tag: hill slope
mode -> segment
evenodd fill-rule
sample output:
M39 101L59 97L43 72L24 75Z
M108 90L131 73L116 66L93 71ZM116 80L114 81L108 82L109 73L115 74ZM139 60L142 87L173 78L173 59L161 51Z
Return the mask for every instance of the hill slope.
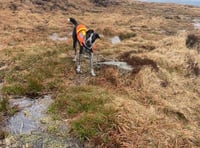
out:
M197 34L200 29L195 29L193 25L194 19L199 20L200 8L185 6L166 4L145 3L132 1L105 1L69 0L63 1L47 0L14 1L0 1L0 61L1 65L7 65L7 68L0 71L0 77L4 82L3 92L5 96L10 95L30 95L33 89L30 84L34 80L35 84L41 88L36 94L49 92L54 94L55 104L53 104L54 113L61 119L69 119L67 123L70 124L74 135L92 144L104 147L118 146L123 147L200 147L200 128L199 119L200 95L200 70L199 66L200 60L200 56L196 48L189 49L186 45L186 41L188 34L193 33ZM75 73L75 64L71 62L73 53L70 36L72 25L67 23L67 17L73 17L100 33L102 40L97 42L97 47L95 54L96 63L107 60L125 61L133 67L133 72L127 72L112 66L103 66L95 65L97 77L93 78L89 76L88 63L85 59L83 63L83 74L79 75ZM68 37L67 41L53 41L48 38L54 33L57 33L59 37ZM119 36L121 40L120 44L111 44L110 37ZM91 127L91 129L85 129L85 127ZM113 109L108 111L109 106ZM80 124L84 125L79 127Z

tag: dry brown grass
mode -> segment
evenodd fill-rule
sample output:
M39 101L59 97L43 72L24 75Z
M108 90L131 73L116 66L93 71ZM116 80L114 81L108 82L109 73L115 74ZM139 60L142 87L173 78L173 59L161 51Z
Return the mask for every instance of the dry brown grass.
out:
M118 68L103 66L96 69L98 75L95 79L88 76L88 69L86 69L82 75L76 75L73 68L66 68L63 73L55 77L62 80L62 87L90 85L94 85L105 89L114 94L114 96L111 104L118 109L119 113L116 117L118 129L109 132L111 141L106 144L99 143L98 146L112 146L117 143L121 147L200 147L200 128L199 123L200 103L199 99L200 95L200 83L199 70L200 56L195 49L188 49L185 45L186 38L190 30L193 30L191 23L192 17L197 17L200 12L200 8L193 8L185 6L146 4L139 2L122 3L121 6L110 6L109 9L102 7L92 7L96 10L81 9L81 5L86 1L70 1L77 9L71 6L67 12L57 11L49 12L31 13L27 6L23 6L19 11L13 12L8 9L0 10L0 38L1 60L8 63L10 68L20 63L20 57L41 54L45 51L32 48L33 47L44 47L51 52L51 46L64 47L63 42L59 43L55 43L48 39L48 34L57 33L62 36L68 35L71 31L72 25L67 23L67 18L73 16L80 22L85 24L90 28L97 30L103 38L97 44L97 49L95 53L103 55L107 59L113 59L124 60L133 66L137 71L128 74L122 73ZM137 35L124 40L119 44L115 45L111 45L109 38L113 36L128 33L132 33ZM63 53L58 54L60 58L72 55L72 51L66 51L63 57ZM45 81L44 85L54 80L49 79ZM89 9L94 4L87 4ZM19 56L16 60L12 60L17 55ZM68 45L71 45L71 40L68 40ZM84 59L83 66L87 64ZM63 67L64 64L62 64L57 67ZM186 29L188 31L179 31ZM98 138L93 141L98 141Z

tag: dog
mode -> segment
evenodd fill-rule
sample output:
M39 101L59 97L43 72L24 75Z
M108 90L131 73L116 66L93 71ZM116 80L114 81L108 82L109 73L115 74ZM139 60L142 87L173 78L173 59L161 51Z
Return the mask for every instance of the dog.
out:
M79 53L78 64L76 70L77 73L81 73L81 56L85 50L88 54L89 52L90 62L90 66L91 74L92 76L96 76L95 71L94 73L93 62L93 53L94 47L93 47L96 40L96 39L100 39L100 38L99 34L94 32L94 30L90 29L88 30L85 25L81 24L78 24L76 20L73 18L69 18L68 21L72 23L74 26L72 33L73 44L73 48L75 52L74 51L74 56L73 61L76 62L77 49L76 48L78 42L80 47Z

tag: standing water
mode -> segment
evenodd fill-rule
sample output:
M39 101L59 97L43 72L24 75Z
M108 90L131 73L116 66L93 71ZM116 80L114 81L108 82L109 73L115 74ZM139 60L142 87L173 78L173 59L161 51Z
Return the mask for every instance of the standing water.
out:
M126 71L132 71L133 69L133 67L132 66L127 64L126 62L114 61L106 61L104 62L99 62L98 65L102 65L113 66Z
M9 136L1 143L4 143L3 147L23 147L44 148L69 147L78 148L82 147L77 140L71 138L65 122L61 121L55 121L46 113L50 104L54 101L53 100L50 95L46 95L38 99L30 99L25 97L20 99L11 99L9 100L11 107L17 107L19 110L15 115L9 118L7 122L6 128L9 132Z
M118 37L120 36L115 36L110 39L110 40L112 44L117 44L121 42L120 38Z
M200 29L200 19L194 19L193 21L193 25L195 29Z
M21 110L18 112L8 120L8 122L7 126L11 134L27 134L33 132L31 131L36 131L41 130L42 126L42 125L40 122L40 120L46 116L45 112L45 110L46 112L48 107L52 102L51 96L49 96L47 95L42 98L38 99L29 99L25 98L19 99L14 99L10 100L11 105L14 106L16 106Z

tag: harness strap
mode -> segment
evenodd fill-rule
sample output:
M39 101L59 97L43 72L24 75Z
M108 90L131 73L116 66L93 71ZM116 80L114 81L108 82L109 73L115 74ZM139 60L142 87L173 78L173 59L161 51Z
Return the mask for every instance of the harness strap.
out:
M88 50L92 50L93 51L92 47L90 48L85 45L85 43L83 43L83 46Z

